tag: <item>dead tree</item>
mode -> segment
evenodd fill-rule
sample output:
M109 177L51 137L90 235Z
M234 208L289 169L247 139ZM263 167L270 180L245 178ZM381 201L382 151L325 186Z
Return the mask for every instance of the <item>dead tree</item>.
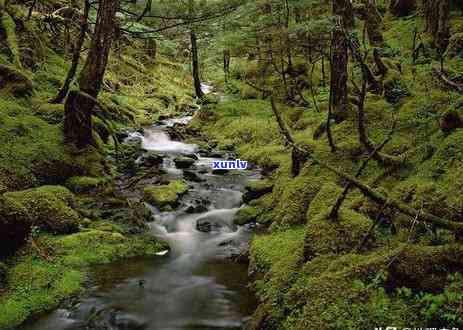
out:
M70 92L65 104L64 133L66 142L71 143L80 148L93 143L92 120L92 112L101 87L108 60L113 38L116 23L115 18L116 11L119 6L119 0L100 0L98 8L95 29L90 48L86 61L79 78L79 90Z

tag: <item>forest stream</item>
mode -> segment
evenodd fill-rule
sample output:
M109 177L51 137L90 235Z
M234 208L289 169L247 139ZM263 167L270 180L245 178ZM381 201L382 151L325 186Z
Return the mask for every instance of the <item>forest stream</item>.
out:
M189 171L194 173L197 183L186 179L191 189L182 199L179 207L172 211L162 212L151 206L155 221L150 224L152 235L169 243L170 251L161 252L156 258L140 258L97 267L92 271L90 292L70 308L61 308L24 327L29 330L52 329L240 329L257 305L254 298L248 289L247 265L231 261L230 256L238 253L249 240L252 228L234 226L233 218L241 203L242 192L247 181L260 178L257 170L235 171L220 175L213 175L210 170L212 161L219 159L201 156L197 145L172 140L166 132L167 128L179 123L187 123L191 116L165 120L144 130L144 134L134 133L128 139L141 138L143 149L161 153L164 157L163 168L171 180L184 178L183 170L176 168L173 159L180 155L197 155L197 159ZM207 205L203 213L192 213L187 208L199 200ZM207 229L200 229L198 223L202 223Z

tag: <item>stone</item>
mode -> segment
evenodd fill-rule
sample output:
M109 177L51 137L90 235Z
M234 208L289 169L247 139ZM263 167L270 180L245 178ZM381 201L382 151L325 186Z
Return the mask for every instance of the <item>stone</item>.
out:
M243 196L243 200L245 204L251 201L259 198L264 195L273 191L273 187L274 187L273 183L268 180L261 180L257 181L249 181L245 188L245 192Z
M189 168L194 165L195 161L195 160L188 157L181 156L174 159L175 166L180 169L184 169Z

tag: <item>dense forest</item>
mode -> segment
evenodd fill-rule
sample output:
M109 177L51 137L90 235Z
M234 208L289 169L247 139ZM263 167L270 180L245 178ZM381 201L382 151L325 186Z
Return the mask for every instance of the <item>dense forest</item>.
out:
M458 329L463 327L463 163L463 1L455 0L0 0L0 329Z

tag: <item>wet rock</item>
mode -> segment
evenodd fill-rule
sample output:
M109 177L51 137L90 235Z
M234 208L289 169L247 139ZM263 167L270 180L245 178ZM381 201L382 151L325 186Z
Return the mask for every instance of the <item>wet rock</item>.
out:
M198 174L192 171L186 170L183 173L183 175L184 179L188 181L199 182L203 182L206 180L202 178L198 175Z
M234 230L222 217L213 215L209 215L204 217L197 220L196 227L198 231L204 232L206 233L224 231L232 231Z
M191 214L195 213L199 213L206 212L208 209L208 205L210 205L210 201L197 199L198 200L194 200L191 205L189 205L185 211L187 213Z
M274 184L268 180L260 180L258 181L251 181L247 184L245 188L246 190L243 196L243 199L244 203L248 203L252 200L259 198L264 195L273 191Z
M184 169L189 168L194 165L195 161L194 159L187 157L182 156L174 159L175 166L180 169Z
M199 156L197 156L194 154L185 154L184 157L186 157L196 160L200 159L197 157Z
M224 175L230 172L228 171L230 170L222 169L214 169L213 171L212 169L212 174L217 175Z
M140 159L140 165L146 167L155 167L160 166L163 162L163 156L153 151L147 151Z

